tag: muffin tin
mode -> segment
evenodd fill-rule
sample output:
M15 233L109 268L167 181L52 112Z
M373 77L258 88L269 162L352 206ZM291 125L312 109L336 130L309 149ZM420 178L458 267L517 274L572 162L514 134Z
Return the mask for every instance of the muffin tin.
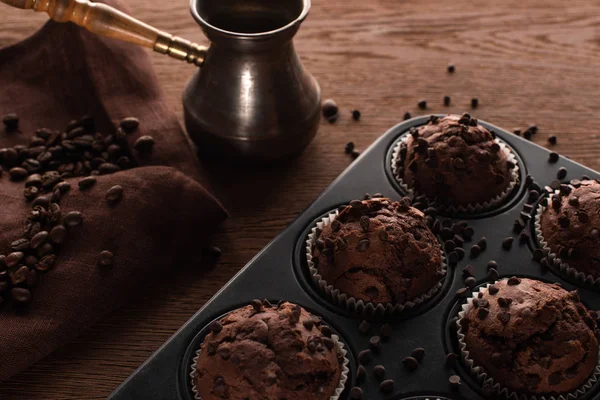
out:
M369 347L369 336L378 335L383 322L391 323L393 330L391 338L383 343L383 348L366 367L368 376L362 386L365 399L416 400L478 400L487 398L460 362L449 368L445 360L447 353L459 353L452 321L465 299L458 299L455 292L464 286L462 271L469 263L475 268L478 287L487 283L487 262L495 259L501 277L520 276L551 282L559 282L568 290L578 289L583 302L592 310L600 310L600 294L596 289L583 286L551 269L544 269L532 257L536 242L520 243L518 234L513 233L513 222L519 217L526 199L525 177L528 173L542 188L554 180L560 166L568 169L567 180L587 175L593 179L600 178L600 174L563 157L555 164L548 163L549 151L488 123L480 121L483 126L494 131L516 154L519 163L520 183L503 205L480 214L447 216L455 221L466 220L475 232L471 242L465 242L466 256L454 267L450 267L442 289L429 302L392 317L372 317L370 332L366 335L359 333L359 324L364 318L329 302L319 294L308 275L305 257L305 242L310 229L328 212L355 199L362 199L365 193L379 193L396 201L405 194L392 175L390 164L394 145L411 127L426 124L430 116L423 116L406 121L389 130L328 187L296 220L253 259L174 335L108 398L115 400L146 399L192 400L193 396L188 374L194 353L202 341L211 322L233 309L246 305L254 298L266 298L274 302L283 299L296 303L323 319L341 338L349 352L351 370L346 390L340 400L348 400L350 388L355 383L358 353ZM374 366L380 364L386 368L386 378L396 381L393 394L383 395L372 372ZM427 352L418 369L411 372L400 361L420 346ZM474 259L469 256L469 248L482 237L487 237L487 249ZM580 399L599 399L600 389L597 385ZM515 238L511 250L504 250L501 245L503 239L510 236ZM451 375L461 376L462 385L453 388L448 382ZM534 237L531 225L527 228Z

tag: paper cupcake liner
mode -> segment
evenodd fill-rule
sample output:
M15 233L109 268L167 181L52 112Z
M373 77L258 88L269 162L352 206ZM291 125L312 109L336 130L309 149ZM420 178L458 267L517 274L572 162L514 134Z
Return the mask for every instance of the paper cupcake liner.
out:
M343 358L341 366L343 367L340 376L340 381L332 396L331 395L329 400L338 400L343 392L349 375L349 360L347 356L347 351L343 343L337 335L332 334L331 338L333 341L337 351ZM195 400L203 400L198 391L197 384L197 375L196 364L201 351L200 348L195 352L196 356L192 360L191 369L189 376L191 380L192 390Z
M600 377L600 350L598 354L598 362L593 373L583 386L573 392L554 396L553 395L543 396L528 396L515 392L508 388L504 387L487 374L482 367L476 366L474 360L471 359L465 340L465 333L463 332L462 321L472 307L473 300L477 297L478 293L484 293L491 284L488 284L481 287L476 291L467 299L467 303L462 306L462 310L458 314L458 319L456 322L458 330L457 333L459 346L463 363L468 367L471 374L481 385L481 387L487 386L496 394L504 397L509 400L520 400L524 399L533 400L574 400L586 394L597 382Z
M415 298L403 303L378 303L368 302L354 297L342 292L331 285L321 276L313 261L312 253L315 242L318 238L317 229L321 230L332 223L340 213L337 211L330 213L319 222L311 229L306 242L306 259L312 279L320 292L330 301L335 305L344 307L348 310L363 316L368 316L377 315L384 316L397 315L404 311L415 307L426 302L439 292L442 287L447 276L447 264L444 250L440 244L441 255L442 259L441 263L443 276L429 291Z
M574 279L581 283L581 284L593 287L597 289L600 288L600 278L595 278L590 275L586 275L576 269L571 267L568 263L563 261L556 253L554 253L542 235L541 220L543 213L547 207L540 202L536 211L534 219L534 227L539 247L543 252L548 261L549 266L557 269L566 276ZM559 194L558 190L554 193Z
M488 211L502 204L506 199L515 189L519 183L520 178L518 161L516 156L507 144L496 137L495 142L500 145L502 151L506 154L507 160L512 162L515 166L511 171L511 180L505 191L487 202L463 205L439 204L430 198L430 204L441 212L472 214ZM400 153L401 145L407 142L409 135L405 133L397 142L394 146L391 161L391 167L393 175L400 186L409 194L415 196L421 195L421 193L409 187L403 180L398 171L397 163L400 158Z

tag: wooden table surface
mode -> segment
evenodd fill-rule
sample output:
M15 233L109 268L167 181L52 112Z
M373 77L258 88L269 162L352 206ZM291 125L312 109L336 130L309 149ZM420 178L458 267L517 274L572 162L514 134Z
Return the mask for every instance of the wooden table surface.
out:
M184 270L149 290L146 295L120 310L70 344L0 386L0 399L104 399L207 301L227 281L286 226L352 161L343 151L345 142L352 141L362 150L401 119L406 111L418 116L417 100L427 98L430 112L461 112L469 110L471 97L479 97L480 105L473 115L508 129L535 123L540 129L534 141L545 146L548 135L558 135L557 151L595 169L600 169L598 115L600 111L600 22L599 0L452 0L313 0L313 10L296 38L297 49L306 66L319 80L324 96L336 99L341 108L341 119L334 126L323 121L318 135L302 157L278 168L226 169L210 167L216 189L233 216L221 227L215 241L225 252L219 264L210 271ZM186 1L128 0L133 15L164 30L197 41L206 42L189 14ZM11 9L0 4L0 47L14 43L33 33L45 20L43 15ZM151 56L170 105L181 115L180 94L193 68L158 55ZM364 115L359 123L350 119L350 110L357 108ZM452 96L452 105L444 108L442 101L444 95ZM456 74L446 72L448 62L456 64Z

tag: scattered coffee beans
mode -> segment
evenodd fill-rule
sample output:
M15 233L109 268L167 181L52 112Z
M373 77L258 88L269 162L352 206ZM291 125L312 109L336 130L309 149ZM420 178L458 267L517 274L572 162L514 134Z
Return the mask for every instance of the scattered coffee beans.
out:
M114 185L116 186L111 187L106 193L105 197L107 202L111 205L113 205L117 203L122 199L123 195L123 187L119 185Z
M97 260L97 264L99 267L103 267L103 268L112 266L114 262L114 255L112 252L105 250L100 253Z
M84 117L70 122L63 132L44 128L38 129L29 141L29 146L17 146L0 149L0 171L7 170L12 182L24 182L24 196L31 208L27 217L23 234L11 243L12 253L0 256L5 261L0 263L0 305L10 298L17 303L28 303L32 296L31 291L39 279L40 272L45 272L53 267L57 259L57 253L67 237L67 228L73 228L84 222L81 211L63 211L58 202L69 192L71 185L63 179L82 177L78 182L79 189L83 191L90 189L96 182L96 175L107 174L135 167L135 162L126 139L126 135L138 130L139 122L136 118L129 117L120 122L113 133L108 135L97 132L93 117ZM142 153L151 151L154 141L150 136L143 136L136 141L136 150ZM18 116L8 116L2 119L7 130L18 130ZM112 265L113 255L105 251L99 255L98 265ZM122 188L109 190L111 199L119 199Z

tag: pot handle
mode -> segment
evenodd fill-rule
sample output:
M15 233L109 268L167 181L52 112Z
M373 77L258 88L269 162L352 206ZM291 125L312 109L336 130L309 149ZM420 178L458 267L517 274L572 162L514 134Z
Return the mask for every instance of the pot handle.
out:
M33 10L39 12L45 12L56 22L72 22L96 34L128 42L152 49L157 52L199 66L203 64L207 52L207 48L161 31L134 18L108 5L99 3L92 3L87 0L0 0L1 2L17 8Z

